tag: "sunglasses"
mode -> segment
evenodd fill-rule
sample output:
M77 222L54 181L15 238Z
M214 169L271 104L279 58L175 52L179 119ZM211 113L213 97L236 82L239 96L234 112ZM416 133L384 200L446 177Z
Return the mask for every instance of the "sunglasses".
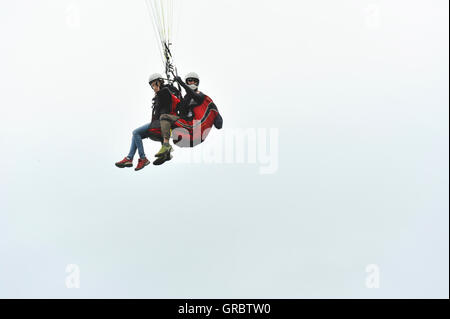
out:
M193 82L197 83L200 82L196 79L192 78L189 78L185 81L188 82Z

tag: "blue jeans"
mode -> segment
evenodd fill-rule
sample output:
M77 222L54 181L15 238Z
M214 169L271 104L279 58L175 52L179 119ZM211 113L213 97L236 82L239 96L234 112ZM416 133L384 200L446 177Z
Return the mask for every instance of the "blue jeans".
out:
M140 127L133 131L131 146L129 154L127 157L131 160L133 160L137 150L138 150L140 158L142 159L146 157L142 140L149 137L150 135L149 128L150 130L150 123Z

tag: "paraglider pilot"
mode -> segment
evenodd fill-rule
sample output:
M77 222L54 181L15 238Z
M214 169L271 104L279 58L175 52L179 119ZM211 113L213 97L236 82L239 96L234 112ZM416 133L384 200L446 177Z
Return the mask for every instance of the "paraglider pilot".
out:
M180 128L192 130L194 117L195 117L195 109L201 109L202 117L198 124L202 126L208 126L208 122L211 121L210 125L214 124L217 129L221 129L223 125L223 120L216 107L208 97L198 90L200 82L200 79L197 73L192 72L185 76L186 83L178 76L174 79L185 89L186 94L177 106L177 115L165 113L161 115L160 119L161 131L163 139L163 144L159 152L155 156L159 158L154 163L155 165L159 165L172 158L170 154L173 150L173 148L170 144L171 130L174 129ZM212 109L215 112L206 113L208 108Z

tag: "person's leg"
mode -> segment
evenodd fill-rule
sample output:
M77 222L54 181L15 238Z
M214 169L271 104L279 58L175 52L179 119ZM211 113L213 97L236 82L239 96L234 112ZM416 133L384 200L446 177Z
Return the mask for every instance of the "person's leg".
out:
M142 140L148 137L149 136L149 132L150 124L146 124L133 131L132 143L130 148L130 152L128 156L129 159L132 160L137 150L139 153L139 155L141 159L142 159L146 158L143 144Z
M173 125L179 118L178 116L174 115L167 114L163 114L160 119L161 127L161 132L163 139L163 144L160 150L155 156L157 157L161 157L166 154L171 152L172 148L170 144L171 129Z
M144 134L144 129L149 127L149 123L133 131L130 149L129 154L121 161L115 164L117 167L122 168L129 167L133 167L133 159L138 149L139 144L139 142L141 147L140 154L143 154L145 159L145 155L143 149L142 139L145 133Z
M163 143L169 143L171 134L171 130L173 123L177 121L179 118L178 116L169 114L162 114L160 118L161 126L161 130L163 138Z
M137 150L137 148L135 140L135 135L133 134L132 136L131 145L129 153L127 157L129 160L133 160L134 157Z

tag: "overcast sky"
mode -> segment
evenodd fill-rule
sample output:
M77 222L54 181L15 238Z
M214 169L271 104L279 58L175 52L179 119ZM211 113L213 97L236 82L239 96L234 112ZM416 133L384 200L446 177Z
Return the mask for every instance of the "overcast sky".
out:
M193 150L176 149L173 161L161 167L150 166L140 172L118 169L113 165L128 153L132 130L150 121L152 92L147 83L149 74L163 70L144 0L20 0L0 2L0 147L3 161L0 171L0 297L7 298L371 298L448 298L449 249L448 188L449 165L448 0L340 0L278 1L258 0L234 1L200 0L184 1L173 53L181 74L196 70L201 76L201 89L213 98L224 118L225 130L213 130L204 145ZM259 155L255 163L188 163L187 159L217 146L225 152L224 137L240 129L258 132L277 132L270 146L272 164L277 163L271 174L260 174L266 164ZM79 266L81 289L68 289L65 284L68 264ZM367 289L367 265L375 265L379 272L379 289ZM152 158L160 145L145 140L146 153Z

